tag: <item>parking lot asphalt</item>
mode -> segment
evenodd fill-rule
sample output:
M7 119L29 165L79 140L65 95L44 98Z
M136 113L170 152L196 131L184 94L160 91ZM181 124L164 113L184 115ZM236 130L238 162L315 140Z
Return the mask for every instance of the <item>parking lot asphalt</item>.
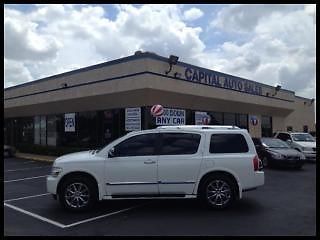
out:
M70 213L62 209L57 201L53 200L52 196L46 192L46 180L45 176L49 174L52 163L48 163L16 158L4 158L4 236L26 235L37 236L67 235L74 236L121 236L125 235L136 236L150 235L155 236L230 236L266 235L289 236L308 236L316 234L316 164L308 163L301 170L265 169L265 185L257 190L243 193L243 198L230 208L222 211L208 210L195 199L145 200L121 200L100 202L95 208L88 212L82 213Z

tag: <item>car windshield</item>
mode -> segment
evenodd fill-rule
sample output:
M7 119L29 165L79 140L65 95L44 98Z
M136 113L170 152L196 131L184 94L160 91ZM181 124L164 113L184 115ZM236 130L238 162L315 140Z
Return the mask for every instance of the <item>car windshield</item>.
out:
M315 140L310 134L306 133L301 133L297 134L292 134L292 137L294 141L300 141L311 142L315 142Z
M262 138L261 140L263 145L270 148L290 148L290 146L285 142L279 139L273 138L275 139L271 138Z

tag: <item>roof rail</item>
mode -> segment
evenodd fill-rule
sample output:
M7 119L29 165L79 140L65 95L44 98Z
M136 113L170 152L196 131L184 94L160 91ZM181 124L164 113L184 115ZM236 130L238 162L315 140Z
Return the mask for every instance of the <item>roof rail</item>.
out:
M176 125L174 126L160 126L156 128L158 129L240 129L240 128L234 125Z

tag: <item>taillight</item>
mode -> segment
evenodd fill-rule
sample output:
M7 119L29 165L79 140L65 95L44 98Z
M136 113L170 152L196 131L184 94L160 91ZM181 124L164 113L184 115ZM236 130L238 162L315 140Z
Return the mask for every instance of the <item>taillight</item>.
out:
M259 159L257 155L253 158L253 161L254 171L258 171L259 169Z

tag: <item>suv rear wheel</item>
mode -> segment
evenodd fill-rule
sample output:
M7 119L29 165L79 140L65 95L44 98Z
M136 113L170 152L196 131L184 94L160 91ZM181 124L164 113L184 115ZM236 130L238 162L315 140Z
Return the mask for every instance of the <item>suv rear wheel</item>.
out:
M228 177L224 175L213 175L206 180L203 185L200 194L202 200L206 203L209 208L218 209L222 209L226 208L231 205L234 201L236 196L236 188L234 185L233 181Z
M92 207L97 200L97 193L95 185L89 178L85 177L81 177L77 176L78 177L71 177L65 180L62 184L61 189L59 195L59 200L63 207L69 210L74 211L82 211L87 210Z

